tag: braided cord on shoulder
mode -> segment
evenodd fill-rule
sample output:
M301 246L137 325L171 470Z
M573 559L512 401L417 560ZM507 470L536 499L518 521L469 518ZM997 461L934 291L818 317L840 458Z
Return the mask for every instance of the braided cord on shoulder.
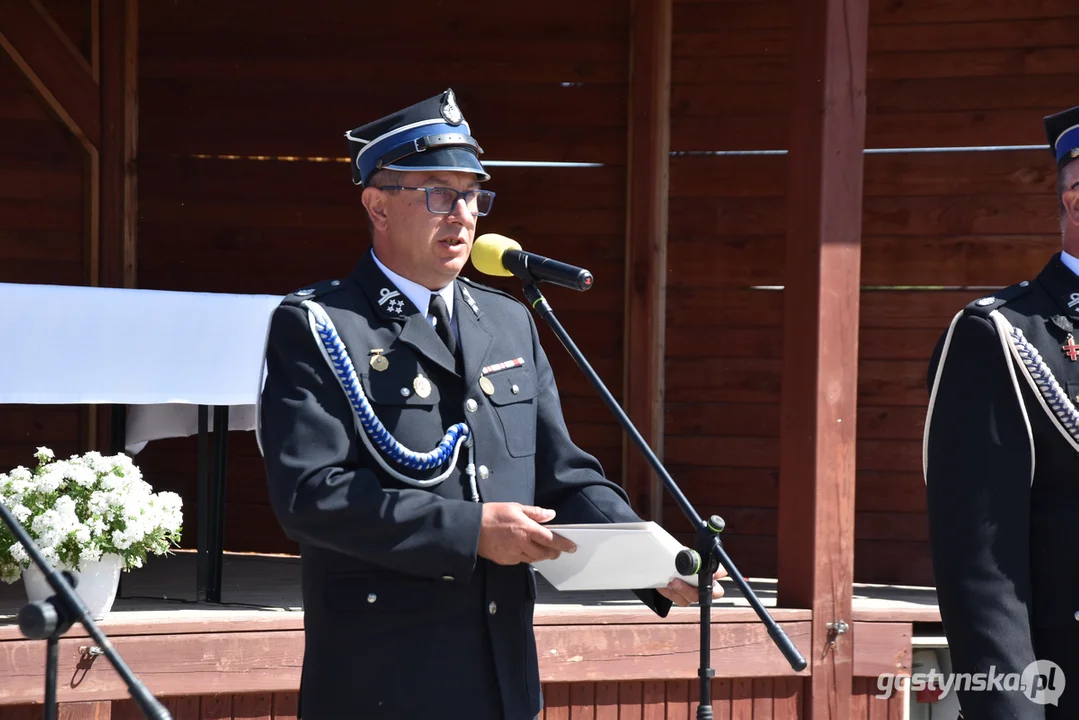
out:
M416 452L407 448L394 438L375 414L365 394L352 361L329 316L321 306L310 300L301 304L307 310L309 324L318 346L334 373L352 406L361 439L379 464L396 479L417 487L428 488L443 482L454 470L461 445L465 444L469 448L471 461L473 445L471 432L466 423L458 423L450 427L437 447L426 453ZM430 470L441 466L449 460L449 467L437 477L426 480L420 480L403 475L388 465L374 448L372 442L389 458L403 467L416 470ZM470 461L466 470L470 478L473 499L478 501L474 464Z
M1060 422L1062 426L1075 441L1079 442L1079 413L1044 361L1041 354L1035 346L1027 340L1019 328L1012 326L1009 331L1011 340L1030 375L1047 405Z

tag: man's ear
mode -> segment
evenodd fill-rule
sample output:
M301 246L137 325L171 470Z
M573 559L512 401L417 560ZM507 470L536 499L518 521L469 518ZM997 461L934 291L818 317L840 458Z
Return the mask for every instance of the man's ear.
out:
M1068 219L1068 224L1079 227L1079 188L1066 190L1063 194L1061 199L1064 211Z
M387 225L388 217L387 197L382 191L372 187L368 187L363 190L361 200L368 213L370 219L375 228L379 230L385 230Z

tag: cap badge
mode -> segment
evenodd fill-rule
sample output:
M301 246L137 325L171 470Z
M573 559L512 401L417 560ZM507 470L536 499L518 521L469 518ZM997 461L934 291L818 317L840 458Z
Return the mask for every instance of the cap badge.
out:
M456 101L455 96L452 90L448 90L445 95L442 101L441 110L442 117L449 123L453 125L459 125L463 120L463 115Z

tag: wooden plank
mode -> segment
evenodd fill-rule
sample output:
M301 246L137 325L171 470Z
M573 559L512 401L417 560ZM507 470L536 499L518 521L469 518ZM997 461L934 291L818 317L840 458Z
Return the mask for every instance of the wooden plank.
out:
M57 717L61 720L118 720L123 716L113 713L113 704L106 702L94 703L88 702L86 703L61 703L57 709Z
M144 152L223 155L341 158L346 156L343 131L432 95L428 82L388 94L379 80L353 77L334 84L326 77L327 67L363 67L362 73L408 73L398 62L391 70L379 69L366 57L359 62L329 64L321 59L309 63L306 77L291 82L277 78L296 70L299 63L276 59L262 63L274 81L221 77L256 63L223 59L220 67L209 68L210 80L147 80L139 90L144 122L140 127L140 149ZM452 84L475 135L484 148L484 159L574 161L624 164L626 153L624 130L627 116L624 61L610 68L619 82L610 86L566 82L584 64L568 60L561 69L546 63L513 63L513 79L485 85L460 84L460 72L437 87ZM343 89L372 98L362 117L335 100ZM515 77L529 67L552 77L531 79ZM155 59L143 56L144 76L154 72ZM290 98L286 104L270 102L270 98ZM539 104L552 114L530 111ZM269 114L278 119L271 125L263 121ZM550 122L551 116L568 118L565 122ZM431 60L420 60L420 65L431 69ZM183 60L184 68L197 61Z
M564 34L570 37L622 37L627 29L627 18L622 4L611 0L599 0L578 7L560 6L545 8L518 6L511 12L495 12L505 6L489 0L476 6L475 17L467 26L490 36L517 38L531 36L556 39ZM250 13L244 8L221 7L211 0L193 0L177 7L169 4L148 6L143 32L147 35L199 36L203 33L221 35L231 34L238 39L256 35L261 28L252 27ZM275 19L273 31L282 37L311 36L321 41L331 38L355 41L355 31L341 25L339 8L332 5L314 5L307 9L286 1L277 1L265 6ZM386 4L372 10L371 19L380 23L402 25L413 19L415 12L422 10L431 26L462 27L458 10L432 0L424 0L410 9ZM372 36L372 45L390 50L395 47L388 39Z
M645 681L642 702L642 720L666 720L667 716L666 693L666 683L662 681Z
M272 710L274 720L295 720L298 712L298 697L297 693L273 693L273 706Z
M754 703L753 692L754 679L741 678L731 679L731 709L730 714L731 720L753 720L754 716L753 707Z
M537 644L541 649L541 676L544 682L618 680L688 679L696 675L699 649L699 630L689 625L661 626L618 626L602 631L602 645L594 632L581 627L540 626L536 628ZM763 625L714 625L712 635L713 661L717 674L726 677L780 676L794 673L775 649ZM783 623L784 628L796 645L804 648L807 644L807 625L802 623ZM737 654L724 650L739 647Z
M595 703L596 707L595 720L619 720L619 683L610 681L602 681L595 683Z
M202 720L231 720L232 716L233 700L233 695L225 693L210 695L201 697L201 716Z
M632 9L627 209L625 266L626 272L623 389L624 409L646 443L662 462L663 454L663 415L665 339L669 165L670 161L670 110L672 0L633 0ZM622 484L637 508L644 511L646 519L660 517L664 487L627 433L623 440Z
M0 7L0 45L29 80L36 91L73 135L88 149L98 147L101 139L101 107L98 87L88 63L37 0L11 0Z
M544 706L545 704L544 716L545 720L570 720L569 695L569 686L566 682L559 683L548 683L543 685Z
M569 684L569 714L570 720L595 720L595 683L583 682Z
M799 269L786 275L784 327L788 336L801 335L804 361L784 363L782 403L778 604L813 608L813 639L807 659L812 666L807 707L808 718L845 717L849 714L852 653L850 639L840 635L837 645L829 647L827 623L850 617L853 575L857 351L863 150L865 139L865 87L868 2L863 1L821 0L798 4L793 21L800 35L793 58L795 107L791 117L790 197L794 198L788 218L787 267Z
M273 710L273 693L263 693L251 694L235 694L232 699L232 717L245 720L277 720Z
M1056 173L1049 154L1044 149L994 152L872 154L865 156L864 195L869 196L965 196L979 194L1012 194L1033 195L1042 198L1055 191ZM782 188L776 187L775 178L787 174L787 158L783 156L736 156L732 157L682 156L671 160L671 197L705 199L717 197L756 197L779 198L783 196Z
M643 682L619 682L619 716L620 720L643 720Z
M741 508L776 508L778 501L778 468L689 467L669 464L668 469L695 506L719 508L723 500L736 499ZM920 514L925 512L925 497L924 482L920 472L871 471L859 469L857 477L856 511L863 516L870 513L895 513L894 517L900 518L910 513ZM664 502L670 513L678 514L678 510L671 500Z
M855 677L852 681L852 691L850 716L851 720L867 720L869 715L869 704L870 698L869 685L866 678Z
M753 704L752 717L756 720L772 719L775 717L774 704L774 682L773 678L757 678L752 681Z
M924 542L909 542L893 540L885 541L862 540L857 542L854 549L854 576L858 582L869 583L900 583L921 586L934 586L932 566L928 543ZM927 622L935 622L929 617L939 617L939 612L930 608L927 618L922 619Z
M695 720L690 714L690 680L674 680L666 682L666 720Z
M201 697L188 695L175 698L175 708L173 720L200 720L201 714Z
M773 709L775 720L799 720L802 716L802 689L804 685L804 680L800 678L787 677L774 679L774 700Z
M303 651L302 630L288 632L252 632L209 635L196 633L174 636L166 646L155 636L112 636L113 644L131 668L156 695L175 695L190 690L191 677L198 676L202 691L247 692L291 690L297 687ZM39 674L44 660L44 647L41 642L0 642L0 664L6 681L0 691L0 704L40 701L42 692ZM75 688L62 684L58 692L59 701L100 701L127 697L126 687L108 664L99 662L83 674L83 681ZM74 675L81 656L77 648L85 643L84 638L64 637L60 649L60 673L67 678ZM230 697L226 695L218 704L222 706Z
M1049 224L1046 198L1004 202L1002 221L1011 225L1012 232L991 233L984 216L997 212L986 205L977 206L957 197L951 209L943 207L947 198L912 198L905 200L882 198L877 202L866 199L867 210L861 280L867 288L924 286L981 286L1000 287L1035 276L1059 244L1059 236L1047 232ZM778 286L785 282L785 264L773 258L783 245L779 235L763 237L704 235L699 229L696 237L682 237L670 245L670 285L674 288L723 285ZM721 201L717 204L739 213L755 201L733 202L729 205ZM912 227L914 215L923 210L929 215L920 217L921 228ZM903 218L910 218L911 224L901 225Z
M857 677L875 678L886 673L898 674L911 672L912 662L911 647L912 627L910 623L872 622L852 622L852 628L854 649L852 674Z

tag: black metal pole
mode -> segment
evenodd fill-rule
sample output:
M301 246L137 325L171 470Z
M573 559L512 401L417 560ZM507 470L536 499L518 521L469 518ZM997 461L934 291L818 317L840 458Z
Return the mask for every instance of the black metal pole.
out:
M127 686L130 696L136 701L145 717L157 720L171 720L171 716L166 709L131 671L93 619L85 605L64 576L49 565L22 525L16 520L6 506L0 501L0 520L9 527L16 539L25 549L31 560L42 572L55 594L43 602L27 604L19 613L19 626L24 635L31 639L47 639L46 696L45 718L56 718L56 676L58 660L58 638L76 621L82 625Z
M213 413L213 459L212 478L209 495L209 528L207 553L208 571L206 599L210 602L220 603L222 592L224 523L226 492L226 479L228 451L229 406L215 406Z
M734 582L767 628L770 636L794 670L799 671L807 667L807 662L786 634L773 619L722 548L718 535L723 529L723 520L714 516L707 522L702 519L642 436L558 320L549 304L534 282L522 278L524 294L530 306L548 324L622 427L645 457L694 528L698 536L698 550L683 550L677 560L679 574L687 575L697 574L701 609L701 643L699 676L701 680L701 704L698 710L698 720L713 718L710 700L710 680L715 674L710 666L710 623L712 578L719 564L723 565Z
M46 660L45 700L44 715L45 720L57 720L58 707L57 702L57 684L59 649L59 634L54 632L47 637Z
M209 414L207 405L198 405L197 475L197 516L198 530L197 535L196 602L205 602L207 598L207 590L209 583L208 547L210 492L209 427Z

